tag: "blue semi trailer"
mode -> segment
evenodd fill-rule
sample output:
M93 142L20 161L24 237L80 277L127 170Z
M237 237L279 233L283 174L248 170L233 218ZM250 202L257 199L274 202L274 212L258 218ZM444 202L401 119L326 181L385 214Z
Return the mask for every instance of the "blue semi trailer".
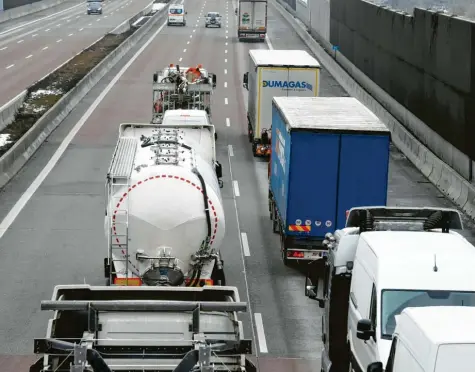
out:
M375 115L356 99L351 97L274 97L272 103L272 149L269 173L269 210L274 232L280 234L282 261L287 265L290 260L300 260L311 261L324 257L326 250L322 245L325 235L345 226L348 211L353 207L369 205L385 206L387 199L388 171L390 142L390 131Z

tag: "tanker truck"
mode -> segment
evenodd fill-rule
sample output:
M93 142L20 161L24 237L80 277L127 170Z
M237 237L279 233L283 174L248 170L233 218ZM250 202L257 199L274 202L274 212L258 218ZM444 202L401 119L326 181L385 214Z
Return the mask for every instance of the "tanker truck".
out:
M120 125L118 141L107 176L107 194L105 230L108 241L108 255L104 260L104 271L107 285L188 286L225 285L223 262L219 248L225 235L225 218L220 189L222 185L222 166L216 159L214 126L207 122L205 112L198 110L172 110L166 112L162 125L125 123Z
M244 338L243 323L238 319L237 312L247 312L247 303L240 300L236 287L211 287L195 288L173 287L111 287L82 285L56 285L51 300L41 301L41 310L52 311L46 330L45 337L34 339L34 354L41 356L30 368L30 372L72 371L77 372L158 372L219 372L256 372L256 367L246 356L252 353L252 340ZM2 365L2 372L21 372L19 366L10 368Z

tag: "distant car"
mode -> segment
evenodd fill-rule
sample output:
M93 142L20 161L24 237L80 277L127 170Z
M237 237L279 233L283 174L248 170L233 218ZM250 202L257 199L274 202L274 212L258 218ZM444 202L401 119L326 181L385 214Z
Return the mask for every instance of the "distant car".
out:
M217 12L208 12L208 13L205 18L205 27L209 27L212 26L221 28L221 17L219 13Z
M95 14L103 15L102 14L102 1L98 0L88 0L87 3L87 14L89 15L94 13Z

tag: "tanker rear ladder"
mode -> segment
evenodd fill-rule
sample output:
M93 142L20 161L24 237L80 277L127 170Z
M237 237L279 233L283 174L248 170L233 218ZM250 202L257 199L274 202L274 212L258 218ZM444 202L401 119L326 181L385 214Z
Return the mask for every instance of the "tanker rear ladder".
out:
M115 210L109 210L108 221L108 262L105 262L105 274L108 279L110 285L114 284L112 279L119 274L125 274L125 285L129 285L129 267L130 259L128 247L129 239L128 235L129 227L129 198L125 197L131 187L130 182L131 176L133 169L135 156L137 149L138 143L135 138L122 137L124 138L119 138L107 176L107 183L106 208L113 205ZM115 262L125 262L125 273L117 272Z

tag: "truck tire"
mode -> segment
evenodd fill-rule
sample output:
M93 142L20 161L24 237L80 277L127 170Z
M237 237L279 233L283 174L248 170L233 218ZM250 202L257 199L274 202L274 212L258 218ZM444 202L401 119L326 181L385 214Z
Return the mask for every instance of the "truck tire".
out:
M275 233L279 233L280 231L280 222L276 214L274 214L274 217L272 222L273 226L273 232Z
M220 286L225 286L226 284L224 270L216 270L214 268L211 277L212 281L213 279L213 285Z
M252 152L254 157L258 157L257 152L257 143L252 143Z
M281 257L283 262L285 266L288 266L289 264L289 259L287 257L285 247L285 240L283 236L281 234L281 240L280 238L281 244Z

